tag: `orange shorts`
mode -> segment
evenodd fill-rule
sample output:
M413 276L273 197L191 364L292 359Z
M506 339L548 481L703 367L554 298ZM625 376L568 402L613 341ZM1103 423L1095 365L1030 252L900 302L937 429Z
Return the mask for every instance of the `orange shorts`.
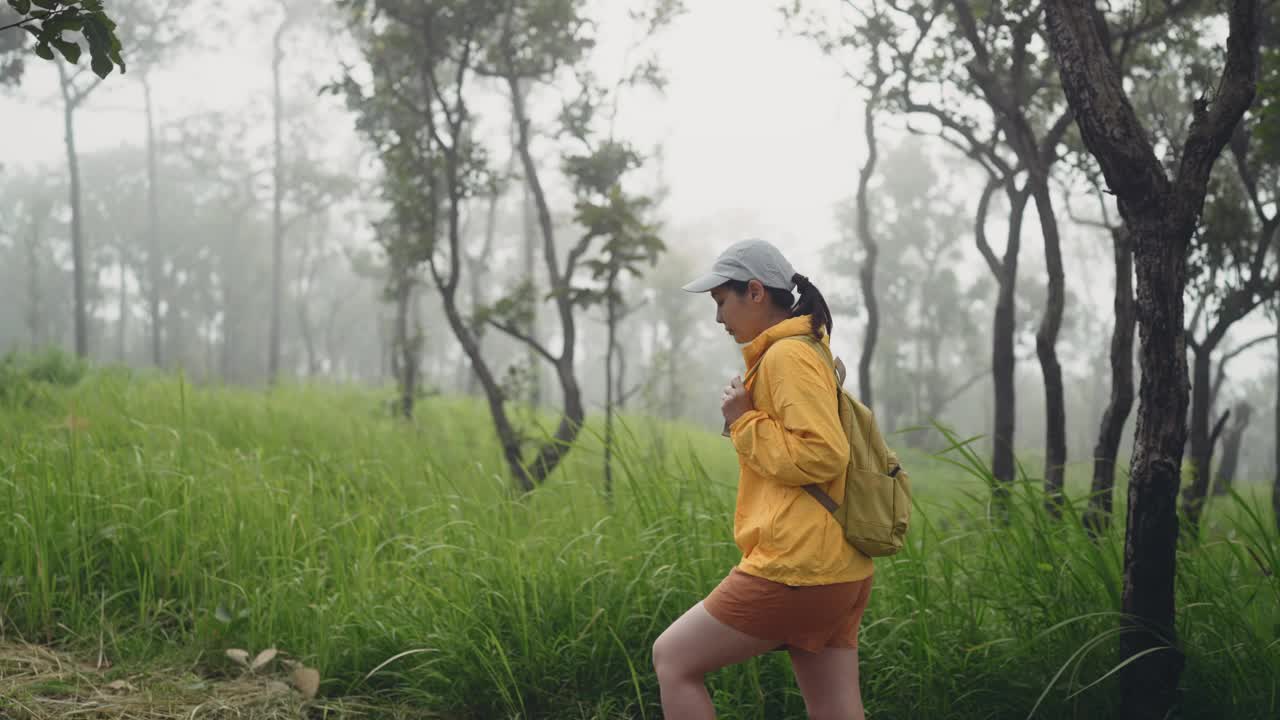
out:
M779 642L779 649L794 648L817 653L825 647L857 648L859 625L869 599L874 576L859 581L813 586L790 586L745 573L736 568L703 600L704 608L717 620L741 632L761 639Z

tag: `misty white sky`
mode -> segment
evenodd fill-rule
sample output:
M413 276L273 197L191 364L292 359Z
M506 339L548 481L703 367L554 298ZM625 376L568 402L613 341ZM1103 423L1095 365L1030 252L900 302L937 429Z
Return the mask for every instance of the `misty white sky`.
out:
M689 0L688 10L654 45L671 81L664 96L632 95L621 103L617 132L648 149L661 142L665 152L664 176L671 192L662 209L669 228L697 231L700 253L708 262L720 248L747 235L767 238L782 247L797 268L825 289L833 283L820 263L820 248L839 239L833 207L853 192L864 155L860 97L851 82L808 41L786 34L774 1ZM154 72L154 95L160 123L215 109L247 109L269 131L271 20L212 29L226 46L192 51ZM60 173L65 163L60 97L52 64L32 58L21 89L0 94L0 114L8 131L0 135L0 161L10 168L43 166ZM142 95L137 71L111 76L76 117L80 152L144 142ZM1081 251L1071 243L1100 243L1096 236L1070 227L1063 218L1069 283L1097 306L1075 311L1110 313L1110 254L1105 246L1087 249L1102 266L1086 272ZM286 69L295 96L313 96L316 85L337 77L339 58L332 47L292 46ZM355 148L359 140L339 101L326 97L314 122L333 147ZM606 17L600 28L603 64L619 64L628 40L617 32L625 24ZM1023 240L1023 272L1043 266L1035 216L1029 213ZM1234 368L1243 374L1261 368L1270 351L1257 350L1237 360ZM852 355L857 337L837 332L838 348ZM244 0L224 0L227 5L250 14L262 5ZM621 16L626 8L605 2L609 12ZM1252 337L1252 328L1242 328L1235 337ZM1107 278L1107 289L1095 287L1099 277ZM602 75L618 69L601 67Z
M753 219L754 234L767 238L795 253L794 265L816 278L822 273L810 266L819 247L837 238L832 209L837 200L851 193L862 158L860 103L850 83L806 41L783 35L781 19L772 3L731 0L693 0L688 11L655 43L672 81L664 98L635 94L622 102L618 131L647 145L660 140L666 147L666 178L672 190L664 212L674 224L696 223L721 214ZM242 107L257 97L265 121L270 100L269 37L249 32L212 60L203 53L191 54L156 74L154 96L161 122L212 108ZM64 161L61 103L52 66L33 58L20 92L0 95L0 114L10 128L22 128L20 133L6 133L2 155L4 164L58 166ZM77 116L77 139L82 152L144 140L141 91L137 72L111 76ZM708 246L731 243L744 228L734 226L721 237L707 237ZM331 71L312 65L309 73L322 81L337 75L336 58ZM331 127L357 141L349 120L341 116ZM601 30L607 48L613 39L608 24ZM309 50L309 60L320 61L324 56Z

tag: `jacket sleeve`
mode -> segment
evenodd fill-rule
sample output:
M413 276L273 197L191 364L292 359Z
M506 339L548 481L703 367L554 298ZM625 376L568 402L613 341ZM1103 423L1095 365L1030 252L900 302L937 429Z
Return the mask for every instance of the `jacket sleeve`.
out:
M740 416L730 428L730 437L744 463L761 476L788 486L830 482L845 472L849 458L849 445L839 418L834 375L810 347L798 342L789 342L766 353L756 380L769 395L776 416L755 408Z

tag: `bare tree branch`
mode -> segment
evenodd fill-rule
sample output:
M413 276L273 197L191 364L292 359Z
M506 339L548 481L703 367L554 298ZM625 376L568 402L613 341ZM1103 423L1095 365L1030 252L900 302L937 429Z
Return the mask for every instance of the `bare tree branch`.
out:
M553 365L557 364L560 361L536 339L514 327L508 324L502 323L494 319L490 318L487 323L517 340L521 341L529 346Z

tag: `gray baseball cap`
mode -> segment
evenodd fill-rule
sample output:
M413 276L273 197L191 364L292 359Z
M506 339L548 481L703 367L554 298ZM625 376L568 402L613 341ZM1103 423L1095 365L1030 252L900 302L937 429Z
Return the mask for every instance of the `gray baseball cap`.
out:
M794 286L792 279L796 271L778 249L769 242L758 239L748 239L733 244L717 258L710 272L683 286L684 291L695 293L708 292L730 280L745 281L756 279L767 287L778 288L790 291Z

